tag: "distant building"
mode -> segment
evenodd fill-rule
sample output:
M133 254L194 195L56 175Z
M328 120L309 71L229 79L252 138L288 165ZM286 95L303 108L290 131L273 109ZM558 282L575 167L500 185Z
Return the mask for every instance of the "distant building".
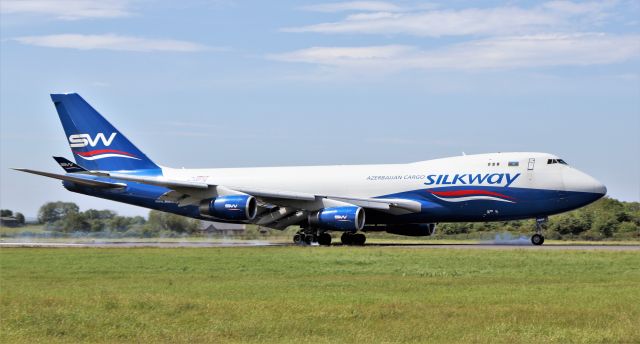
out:
M198 229L201 234L209 234L229 236L234 235L240 235L244 234L246 229L246 225L242 224L233 224L216 222L208 221L201 221Z
M18 227L22 225L20 223L15 217L11 216L9 217L0 217L0 224L1 226L10 227Z

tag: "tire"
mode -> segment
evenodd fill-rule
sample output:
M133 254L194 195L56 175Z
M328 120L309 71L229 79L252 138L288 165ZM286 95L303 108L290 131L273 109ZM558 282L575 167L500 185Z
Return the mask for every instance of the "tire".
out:
M293 242L296 244L302 244L303 241L302 236L302 235L298 233L293 236Z
M544 236L543 236L539 234L535 234L531 237L531 241L533 245L539 246L543 244L544 242Z
M323 233L318 236L318 243L321 245L326 246L330 246L331 244L331 235L330 235L327 233Z
M353 235L353 241L355 245L362 246L364 245L366 241L366 237L365 235L360 233L361 234L357 234Z
M307 245L311 245L312 241L313 243L314 237L313 235L308 235L308 234L304 236L304 241Z

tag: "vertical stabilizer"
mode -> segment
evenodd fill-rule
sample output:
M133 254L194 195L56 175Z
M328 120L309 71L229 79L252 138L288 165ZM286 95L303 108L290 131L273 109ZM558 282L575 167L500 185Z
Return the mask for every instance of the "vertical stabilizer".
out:
M52 94L51 96L63 126L69 144L77 164L91 170L115 171L138 170L159 170L159 167L93 108L78 94L72 93L70 94Z

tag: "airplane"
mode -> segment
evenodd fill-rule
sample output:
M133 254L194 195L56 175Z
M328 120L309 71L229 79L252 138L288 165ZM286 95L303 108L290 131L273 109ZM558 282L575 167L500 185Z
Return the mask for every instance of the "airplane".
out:
M543 228L548 216L572 210L594 202L606 194L607 188L594 178L572 167L556 155L544 153L520 152L466 155L402 164L196 169L177 169L157 165L131 142L77 93L50 94L66 135L75 163L60 157L54 157L66 173L60 174L21 168L17 170L60 180L67 190L78 193L204 220L255 225L281 230L293 225L300 228L292 238L296 244L331 245L331 232L342 232L341 241L344 245L365 245L367 232L383 231L404 236L433 236L437 223L454 222L480 222L536 219L535 233L531 238L532 245L542 245L544 241Z

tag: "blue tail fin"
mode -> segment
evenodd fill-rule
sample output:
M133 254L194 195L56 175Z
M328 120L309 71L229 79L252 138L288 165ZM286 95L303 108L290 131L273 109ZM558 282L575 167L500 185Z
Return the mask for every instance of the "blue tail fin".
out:
M97 170L110 171L119 170L123 171L130 170L155 169L159 170L158 166L136 147L81 97L77 93L69 94L52 94L51 96L59 116L76 162L80 165L90 170Z

